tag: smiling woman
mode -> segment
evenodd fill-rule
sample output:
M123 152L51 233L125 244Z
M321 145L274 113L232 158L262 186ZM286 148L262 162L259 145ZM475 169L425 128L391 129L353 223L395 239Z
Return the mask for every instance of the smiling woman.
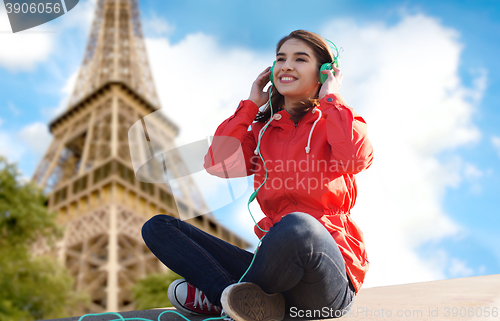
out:
M289 309L312 310L328 309L335 316L343 316L350 308L353 299L363 283L368 264L362 232L349 216L356 199L357 189L354 175L370 167L373 159L373 152L364 120L347 105L339 93L342 75L326 41L317 34L297 29L278 43L274 67L263 70L253 83L249 98L240 102L236 112L219 126L209 151L205 157L205 167L210 174L226 178L249 175L254 175L255 191L249 200L257 199L266 217L253 229L262 242L255 255L203 232L185 222L170 216L158 215L149 220L143 227L143 237L148 247L166 266L186 279L175 282L169 288L169 301L182 312L200 314L218 314L221 308L234 320L282 320ZM235 159L224 137L238 138L242 151L242 159ZM325 62L333 65L331 70L319 70ZM274 85L267 91L263 91L270 80ZM328 76L324 84L320 79L320 73ZM267 103L264 111L259 113L259 107Z

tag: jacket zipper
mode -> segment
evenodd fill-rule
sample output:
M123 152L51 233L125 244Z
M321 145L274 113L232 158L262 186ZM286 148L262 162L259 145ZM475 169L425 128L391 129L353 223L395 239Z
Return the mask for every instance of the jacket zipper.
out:
M295 125L292 131L292 134L285 147L284 152L282 159L284 160L287 159L287 154L289 147L290 142L292 141L297 131L298 122L296 127ZM286 187L285 189L285 196L290 200L294 207L294 211L296 211L296 202L289 194L286 190ZM283 180L283 177L282 178Z

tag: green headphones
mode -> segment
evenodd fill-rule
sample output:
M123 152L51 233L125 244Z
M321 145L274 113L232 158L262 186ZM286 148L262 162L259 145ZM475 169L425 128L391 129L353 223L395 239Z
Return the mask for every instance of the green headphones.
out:
M332 63L324 63L320 68L319 75L320 81L322 85L326 81L328 77L328 74L324 74L320 71L327 70L333 70ZM336 54L335 53L333 63L338 69L339 67L339 52L335 44L326 38L325 40L331 44L330 48L333 50L331 51L335 50ZM276 61L274 61L272 66L270 70L271 72L269 76L271 82L274 86L274 66L275 68Z

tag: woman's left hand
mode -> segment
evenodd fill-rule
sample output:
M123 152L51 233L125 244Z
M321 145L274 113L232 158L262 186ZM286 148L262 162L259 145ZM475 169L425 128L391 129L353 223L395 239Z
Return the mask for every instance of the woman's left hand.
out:
M322 85L319 94L319 98L320 100L325 96L328 94L335 93L339 93L343 76L339 68L338 68L333 65L333 71L331 70L322 70L321 73L325 74L329 74L327 79ZM333 75L333 72L335 72L335 75Z

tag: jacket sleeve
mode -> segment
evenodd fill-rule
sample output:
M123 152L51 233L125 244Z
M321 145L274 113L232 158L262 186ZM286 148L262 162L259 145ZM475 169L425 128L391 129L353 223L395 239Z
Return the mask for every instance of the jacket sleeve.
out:
M345 173L356 174L366 169L372 164L373 158L373 150L372 145L367 136L367 125L363 118L356 113L352 108L348 106L340 94L327 94L320 102L320 107L327 122L327 140L331 147L332 159L335 163L336 167L340 173Z
M215 133L214 138L204 160L204 166L208 173L219 177L226 178L243 177L253 174L252 170L255 165L253 161L254 151L256 147L256 142L252 131L248 130L259 110L258 106L252 100L242 100L237 109L233 115L220 124Z

